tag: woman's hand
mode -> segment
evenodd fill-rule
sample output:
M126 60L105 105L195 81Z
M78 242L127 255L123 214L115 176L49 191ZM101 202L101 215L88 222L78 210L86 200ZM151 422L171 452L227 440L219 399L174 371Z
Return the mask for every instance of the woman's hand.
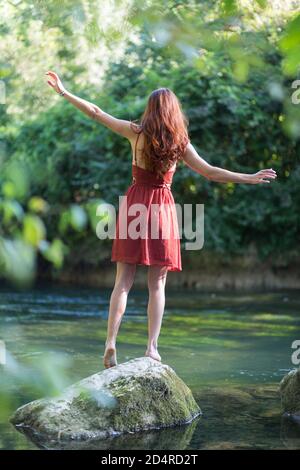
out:
M275 171L271 168L272 169L267 169L261 170L254 174L249 175L249 183L252 184L266 183L270 183L269 179L275 179L277 176L276 171Z
M62 92L63 91L65 92L66 90L63 85L60 79L56 73L51 71L47 71L45 75L50 79L46 82L58 93Z

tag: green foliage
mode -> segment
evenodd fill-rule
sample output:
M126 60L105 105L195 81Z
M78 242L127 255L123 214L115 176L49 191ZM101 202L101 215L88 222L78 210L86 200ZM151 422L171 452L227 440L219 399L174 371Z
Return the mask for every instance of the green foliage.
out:
M280 47L285 57L283 64L284 70L287 75L293 76L297 73L299 69L300 55L299 51L300 43L300 14L297 14L288 25L283 36L280 41Z
M119 118L134 120L142 115L149 93L162 85L171 88L179 97L190 122L189 129L191 140L200 155L214 165L240 172L252 173L272 166L278 173L278 180L271 185L255 186L211 183L181 164L174 177L173 192L177 203L205 203L205 248L226 257L255 248L260 256L294 256L299 238L299 165L300 107L292 103L292 79L299 66L299 14L285 5L275 14L269 2L204 1L200 3L190 0L179 2L153 0L128 11L128 20L138 33L136 39L128 42L122 58L110 59L100 89L87 80L91 73L91 63L80 54L90 48L91 54L98 41L104 39L108 42L103 57L122 39L109 24L105 35L93 10L97 2L87 2L90 17L83 11L81 3L70 1L71 15L56 15L56 1L47 4L22 2L21 15L24 21L12 31L13 5L4 14L9 26L2 29L4 58L9 56L8 34L12 36L19 58L35 50L36 68L40 73L45 64L41 58L48 51L51 64L61 60L64 82L70 91L97 104L105 111ZM64 100L54 96L49 88L36 87L33 79L23 83L13 75L20 65L12 59L11 67L2 67L0 73L10 91L11 108L4 107L0 119L2 138L0 142L0 212L1 216L0 237L0 273L14 278L14 270L8 274L9 256L15 259L24 243L28 270L33 273L38 253L59 268L67 254L84 252L84 247L95 246L98 203L103 201L116 205L131 181L131 148L128 141L88 118ZM39 38L42 49L40 53L36 50L36 34ZM77 36L74 29L74 23L84 27ZM100 251L108 242L96 240ZM79 37L82 42L82 51L78 45ZM32 25L27 30L22 24ZM61 37L68 38L62 45Z

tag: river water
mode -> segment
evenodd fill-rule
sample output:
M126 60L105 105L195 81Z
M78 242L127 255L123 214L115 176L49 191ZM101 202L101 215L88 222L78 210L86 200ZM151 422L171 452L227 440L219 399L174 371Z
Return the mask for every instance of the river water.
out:
M293 341L300 339L300 291L255 292L201 292L166 288L166 307L159 344L159 350L163 362L169 364L191 389L204 414L190 424L165 430L129 435L106 442L62 444L61 448L128 449L265 449L300 448L300 428L283 418L278 390L278 383L288 371L294 368L291 358ZM15 429L9 422L9 416L18 406L45 395L53 395L66 386L103 369L102 363L110 290L61 285L39 285L28 291L19 291L5 287L0 287L0 338L6 345L6 365L0 366L0 449L25 449L56 448L54 443L36 443ZM144 355L147 338L147 292L133 287L129 295L127 309L121 325L118 341L118 361L122 362Z

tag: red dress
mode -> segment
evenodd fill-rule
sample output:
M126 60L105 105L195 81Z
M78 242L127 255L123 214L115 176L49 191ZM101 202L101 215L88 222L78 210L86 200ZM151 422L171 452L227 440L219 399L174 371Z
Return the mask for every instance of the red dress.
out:
M176 168L166 172L163 178L159 177L153 172L136 165L136 144L134 154L135 162L132 166L132 174L133 180L122 199L120 205L116 224L115 237L113 241L111 261L115 261L143 265L160 265L167 266L168 271L182 271L181 261L180 238L176 208L171 189L172 178Z

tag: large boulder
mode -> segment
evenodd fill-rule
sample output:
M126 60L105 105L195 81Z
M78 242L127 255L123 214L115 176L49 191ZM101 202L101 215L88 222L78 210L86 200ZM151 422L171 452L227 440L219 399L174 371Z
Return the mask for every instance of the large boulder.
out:
M84 379L67 388L59 397L38 399L17 409L10 421L22 431L47 439L71 440L78 439L101 439L122 434L151 429L157 429L187 423L200 415L201 411L190 390L170 366L158 362L148 357L141 357L102 371Z
M280 389L281 401L283 409L286 415L287 415L300 423L300 369L294 369L285 376L280 383Z

